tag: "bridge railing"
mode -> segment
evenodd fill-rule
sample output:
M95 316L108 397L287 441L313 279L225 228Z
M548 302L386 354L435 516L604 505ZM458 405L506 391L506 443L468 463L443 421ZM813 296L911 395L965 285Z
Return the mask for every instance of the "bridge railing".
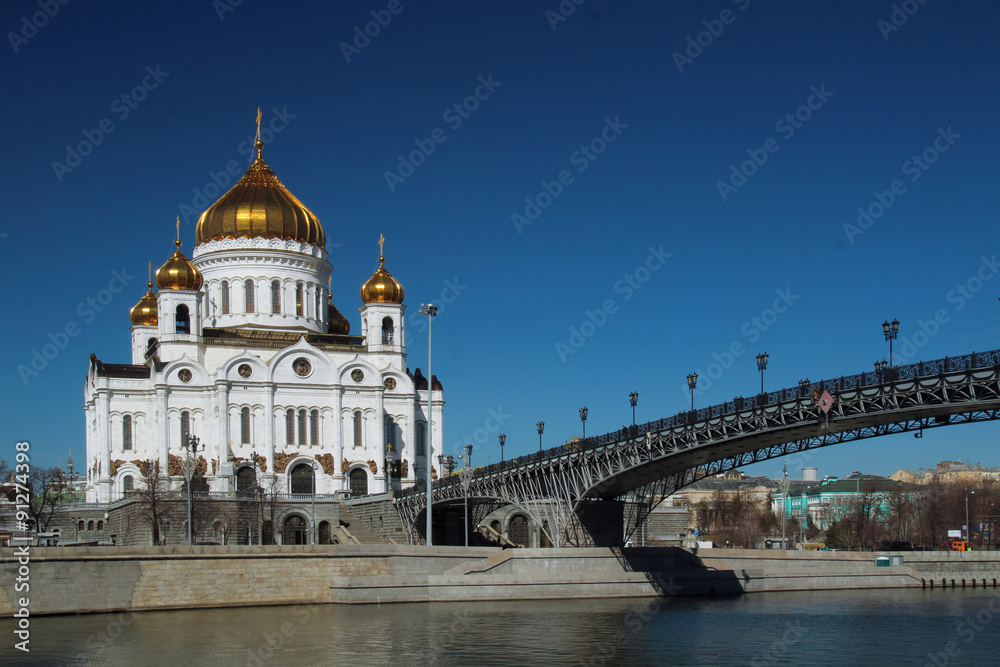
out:
M958 372L1000 365L1000 350L986 351L887 368L883 371L866 371L858 374L789 387L748 397L736 397L730 401L690 411L684 411L672 416L602 434L475 469L477 477L490 475L532 463L605 446L642 436L649 432L658 432L748 410L759 409L809 397L814 388L832 393L879 386L891 382L904 381L951 372ZM435 481L434 488L445 488L461 483L458 474ZM426 492L423 488L412 487L397 495L402 496Z

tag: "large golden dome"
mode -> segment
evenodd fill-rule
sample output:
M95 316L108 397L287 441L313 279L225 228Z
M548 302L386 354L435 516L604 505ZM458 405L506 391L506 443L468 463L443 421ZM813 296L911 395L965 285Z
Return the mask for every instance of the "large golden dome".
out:
M168 261L156 271L155 276L156 283L159 289L199 290L203 284L203 277L201 273L186 257L180 250L181 242L178 238L176 242L177 249Z
M362 286L360 294L364 303L389 303L402 304L404 297L404 291L400 283L394 279L390 273L384 268L384 256L382 256L382 246L384 242L384 237L380 235L380 254L379 258L380 266L369 280Z
M152 282L148 282L148 291L130 311L130 318L133 325L142 326L157 325L158 321L158 315L157 300L152 290Z
M259 237L292 240L325 247L325 234L318 218L283 186L261 156L263 141L256 139L257 157L239 181L217 201L201 214L196 227L196 245L217 239L243 237L250 238Z

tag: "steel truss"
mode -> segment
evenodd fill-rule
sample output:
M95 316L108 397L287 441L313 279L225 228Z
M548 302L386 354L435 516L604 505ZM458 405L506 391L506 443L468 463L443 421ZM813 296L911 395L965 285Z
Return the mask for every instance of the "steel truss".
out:
M617 500L625 502L628 538L660 502L672 493L703 478L746 465L815 448L879 436L950 425L1000 419L1000 350L954 357L800 386L689 412L628 429L477 469L469 487L470 503L518 504L543 530L547 522L549 539L557 546L592 544L576 517L583 502L596 499ZM415 519L426 507L425 497L417 490L400 493L394 502L413 543ZM434 504L463 499L463 488L457 475L434 483ZM827 390L836 400L826 415L813 398Z

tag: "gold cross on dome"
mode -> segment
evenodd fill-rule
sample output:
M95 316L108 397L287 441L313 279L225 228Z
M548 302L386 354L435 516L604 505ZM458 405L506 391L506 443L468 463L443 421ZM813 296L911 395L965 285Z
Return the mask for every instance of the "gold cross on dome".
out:
M379 244L380 248L380 256L384 255L383 254L383 246L385 239L384 240L384 235L380 234Z
M260 140L261 136L260 127L262 116L260 106L258 108L256 119L257 130L256 133L256 140Z

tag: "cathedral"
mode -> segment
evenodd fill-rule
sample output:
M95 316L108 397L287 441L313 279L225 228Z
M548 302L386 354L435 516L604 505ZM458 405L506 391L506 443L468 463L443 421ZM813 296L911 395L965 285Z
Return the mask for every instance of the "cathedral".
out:
M205 479L211 492L249 491L262 484L283 493L366 494L406 488L425 478L428 392L431 399L433 450L441 451L443 398L442 385L406 368L404 289L386 268L379 238L379 267L360 289L361 335L351 335L351 325L331 300L332 269L320 220L281 183L263 159L258 120L256 157L238 183L199 216L190 260L182 251L179 228L175 251L150 279L148 291L131 310L131 363L104 363L91 354L85 389L88 502L115 502L142 484L144 461L157 461L174 489L183 485L185 464Z

